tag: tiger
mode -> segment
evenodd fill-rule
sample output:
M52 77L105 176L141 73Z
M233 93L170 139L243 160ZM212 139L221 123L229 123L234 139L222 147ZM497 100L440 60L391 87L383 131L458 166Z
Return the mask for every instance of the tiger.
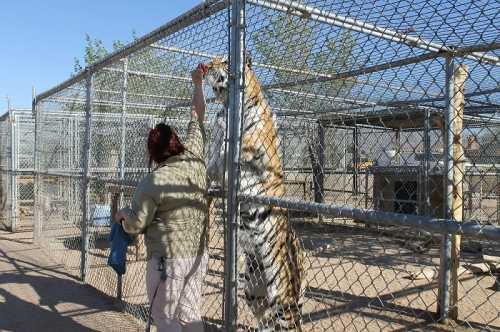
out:
M238 230L238 242L245 255L244 290L246 300L258 323L258 331L274 331L279 330L302 331L301 310L304 289L303 282L305 273L304 264L304 257L297 235L291 227L286 209L264 205L242 202L240 206L240 222ZM283 169L278 149L279 141L274 114L264 96L261 86L252 68L250 59L245 64L245 88L242 120L243 124L241 136L240 169L240 193L248 195L261 195L281 198L285 193ZM213 130L213 137L209 149L209 159L207 167L208 178L221 182L224 172L225 151L224 147L225 123L225 113L228 109L229 76L227 60L216 58L205 64L208 69L204 79L211 87L217 99L223 101L224 109L218 113Z

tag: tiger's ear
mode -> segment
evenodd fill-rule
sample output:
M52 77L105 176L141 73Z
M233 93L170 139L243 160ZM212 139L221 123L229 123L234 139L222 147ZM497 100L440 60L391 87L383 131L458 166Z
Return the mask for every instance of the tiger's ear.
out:
M252 68L252 57L250 53L250 52L246 51L248 52L245 52L245 64L250 68Z

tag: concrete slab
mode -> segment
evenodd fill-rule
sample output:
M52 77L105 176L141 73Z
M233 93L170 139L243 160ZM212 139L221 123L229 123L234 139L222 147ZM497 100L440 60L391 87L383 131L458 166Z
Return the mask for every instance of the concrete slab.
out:
M32 232L11 233L0 231L0 331L73 331L139 331L143 330L131 317L120 312L112 298L106 297L99 293L95 289L83 284L64 272L63 267L51 261L40 248L32 243Z

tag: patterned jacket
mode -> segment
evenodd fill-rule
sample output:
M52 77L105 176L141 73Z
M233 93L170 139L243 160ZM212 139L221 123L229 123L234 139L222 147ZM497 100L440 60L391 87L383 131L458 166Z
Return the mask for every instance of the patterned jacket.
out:
M203 126L196 120L191 120L188 126L187 140L184 144L186 151L180 155L170 157L142 180L136 189L130 208L122 209L128 217L123 221L123 227L126 232L132 234L145 233L145 241L147 249L148 259L153 255L160 257L173 258L184 258L197 256L203 253L207 245L206 241L208 222L207 189L206 167L204 159L204 149L206 137Z

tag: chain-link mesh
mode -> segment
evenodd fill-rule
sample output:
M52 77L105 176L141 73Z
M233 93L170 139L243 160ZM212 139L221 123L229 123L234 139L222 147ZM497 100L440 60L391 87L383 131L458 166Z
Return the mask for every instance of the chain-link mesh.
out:
M6 229L13 231L17 231L32 227L33 221L34 188L33 165L34 138L35 122L30 110L12 109L0 118L0 141L1 143L0 154L1 189L0 194L0 225Z
M248 0L246 4L245 50L251 57L245 72L240 192L243 197L239 235L254 237L258 245L240 248L241 296L248 300L239 302L238 320L245 329L291 325L286 316L294 313L286 303L301 302L301 328L305 330L426 329L441 319L450 318L457 324L480 329L500 326L498 299L498 254L492 242L454 235L444 237L426 227L401 227L408 215L453 220L479 226L477 233L492 224L498 233L498 180L500 155L498 81L499 73L497 13L499 4L489 1L458 3L452 2L419 1L358 3L350 1L312 1ZM303 276L291 276L293 263L291 240L280 242L278 235L292 237L292 228L300 240L305 258ZM266 226L282 208L289 208L286 228L265 232ZM284 280L304 283L302 296L293 298ZM258 306L267 313L257 315L252 286L263 292ZM284 190L270 190L276 174L283 179ZM265 124L272 121L280 140L274 140L275 131ZM266 255L272 255L273 264L266 264ZM257 247L264 242L275 249ZM287 251L279 251L279 246L289 246ZM256 202L272 202L271 207ZM271 121L265 113L275 114ZM392 217L384 213L399 213Z
M147 131L161 120L174 126L184 141L190 116L192 87L189 73L200 62L210 67L205 90L207 101L207 163L210 175L209 262L203 290L203 315L206 327L227 329L223 322L233 321L240 331L289 329L301 331L451 329L461 326L489 330L500 328L499 285L500 149L498 3L492 0L453 2L426 0L358 2L321 0L251 0L243 1L208 1L39 98L37 103L35 235L41 244L73 273L108 296L117 297L141 327L146 323L149 307L145 280L147 265L144 238L141 234L127 251L127 273L121 279L105 264L110 251L107 239L113 212L130 204L135 186L149 173L146 146ZM240 40L244 40L245 64L241 133L225 123L232 116L228 96L234 92L238 72L230 72L229 50ZM228 176L231 158L224 168L229 146L240 146L237 179ZM229 24L230 7L244 4L245 25ZM236 262L224 252L233 237L227 223L237 222ZM223 316L223 306L236 294L237 313ZM230 283L232 267L236 267L237 287L223 290ZM221 198L235 187L238 191L235 202ZM237 219L226 213L239 203ZM2 186L10 186L9 179L2 176ZM0 140L8 136L2 128ZM20 186L19 194L30 189Z

